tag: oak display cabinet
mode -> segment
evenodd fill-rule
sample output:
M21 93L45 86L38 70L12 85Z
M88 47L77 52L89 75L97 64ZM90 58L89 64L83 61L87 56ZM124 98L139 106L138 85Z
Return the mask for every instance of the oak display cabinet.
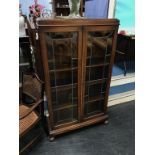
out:
M45 86L48 104L48 124L49 136L51 140L57 135L76 129L101 122L106 122L108 118L107 111L107 106L109 90L111 78L112 67L114 59L119 21L115 19L95 19L97 20L89 19L61 19L40 19L37 21L40 45L41 59L42 57Z

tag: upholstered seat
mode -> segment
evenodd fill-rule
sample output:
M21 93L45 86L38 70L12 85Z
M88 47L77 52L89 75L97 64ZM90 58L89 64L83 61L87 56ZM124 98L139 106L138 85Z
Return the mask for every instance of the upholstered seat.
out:
M19 121L19 135L22 136L25 132L26 131L33 125L37 122L38 122L39 118L39 117L35 111L32 111L29 115L23 118ZM21 116L25 114L29 109L30 111L30 108L29 107L24 105L20 105L19 108L19 115Z

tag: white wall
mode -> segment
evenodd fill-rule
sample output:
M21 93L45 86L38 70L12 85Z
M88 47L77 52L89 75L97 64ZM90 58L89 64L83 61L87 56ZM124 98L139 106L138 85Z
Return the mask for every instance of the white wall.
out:
M109 7L108 18L116 18L120 20L120 23L119 30L123 30L127 31L127 33L131 34L135 34L135 5L135 0L110 0Z
M109 5L108 18L114 18L115 10L116 0L109 0Z

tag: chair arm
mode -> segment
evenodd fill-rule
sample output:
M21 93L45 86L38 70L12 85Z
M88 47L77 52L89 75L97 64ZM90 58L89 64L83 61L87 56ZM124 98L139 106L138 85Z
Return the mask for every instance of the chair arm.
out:
M43 103L43 99L38 100L40 101L35 102L33 106L29 109L22 115L19 116L19 119L22 119L29 115L42 101Z
M32 100L36 101L36 98L29 93L24 91L21 93L24 94L31 98Z

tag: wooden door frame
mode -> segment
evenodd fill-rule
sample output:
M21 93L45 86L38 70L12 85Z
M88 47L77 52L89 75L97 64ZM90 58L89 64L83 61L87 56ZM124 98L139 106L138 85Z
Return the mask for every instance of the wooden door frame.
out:
M63 29L60 25L60 27L52 27L42 26L39 30L39 39L41 46L41 51L43 62L44 73L45 83L45 88L47 95L48 105L48 109L50 114L49 115L49 132L53 132L51 131L53 130L69 126L75 124L79 122L81 122L81 105L82 107L81 98L81 74L82 64L81 66L82 58L82 31L81 27L73 27L75 26L63 27ZM51 90L52 88L50 86L50 78L48 60L47 50L45 38L45 34L46 32L50 33L51 32L77 32L77 40L78 50L77 48L78 56L78 74L77 72L78 79L77 84L78 82L77 90L78 88L78 101L77 106L78 114L77 121L64 123L60 125L54 125L53 115L52 100Z
M113 64L114 60L115 53L116 47L116 43L118 28L115 26L84 26L83 31L83 47L82 68L82 83L83 89L81 89L82 91L82 105L81 109L82 113L82 120L87 120L98 117L105 115L107 112L107 108L109 92L111 79L112 69ZM92 116L86 117L84 117L84 102L85 88L86 84L85 83L86 69L85 65L86 66L87 49L88 32L96 32L99 31L114 31L112 45L112 49L110 61L108 68L108 75L106 85L105 97L103 105L103 113L100 113Z

